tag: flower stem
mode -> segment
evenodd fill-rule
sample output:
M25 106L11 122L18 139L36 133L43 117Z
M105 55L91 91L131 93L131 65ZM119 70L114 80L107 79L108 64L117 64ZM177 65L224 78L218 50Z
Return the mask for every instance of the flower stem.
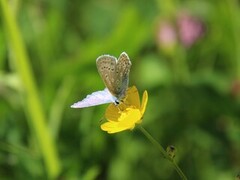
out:
M181 178L181 179L186 180L188 179L186 177L180 168L176 163L173 158L170 157L164 149L152 136L153 135L151 135L140 125L139 124L139 128L142 133L146 136L151 143L159 149L162 156L166 159L170 161Z

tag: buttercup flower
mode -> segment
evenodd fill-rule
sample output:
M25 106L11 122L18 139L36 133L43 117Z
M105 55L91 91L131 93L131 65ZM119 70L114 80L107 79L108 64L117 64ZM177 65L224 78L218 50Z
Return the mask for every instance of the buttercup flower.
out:
M140 104L140 100L139 95L137 88L134 86L127 89L126 97L123 101L122 103L117 106L113 104L110 104L107 109L105 113L105 117L108 121L101 125L101 129L108 132L109 133L115 133L126 130L131 130L136 126L134 125L139 124L142 122L142 118L146 109L147 102L148 100L148 96L147 91L144 91L142 99L142 104ZM140 125L140 130L149 140L153 145L157 147L163 157L170 161L179 175L183 180L187 180L187 178L179 167L174 160L175 153L174 152L174 147L170 147L171 153L170 151L166 152L162 146L141 126Z
M142 100L142 104L140 104L140 100L139 95L137 88L135 86L128 88L126 97L123 102L119 105L117 106L113 104L110 104L107 109L105 113L105 117L108 121L101 125L101 129L108 132L109 133L115 133L126 130L131 130L136 126L134 125L139 124L142 122L142 118L144 114L146 107L148 99L148 95L146 90L143 94Z

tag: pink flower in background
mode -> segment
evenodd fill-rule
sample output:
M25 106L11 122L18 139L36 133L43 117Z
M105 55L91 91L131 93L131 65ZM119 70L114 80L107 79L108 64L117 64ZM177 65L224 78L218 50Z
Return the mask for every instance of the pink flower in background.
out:
M158 43L162 46L167 47L171 47L175 45L177 40L177 36L174 25L169 21L164 21L160 23L158 27L157 35Z
M203 21L202 21L198 18L183 11L177 15L175 19L176 20L169 20L167 19L161 20L157 28L157 41L160 47L164 50L168 50L174 48L177 43L179 43L185 47L191 47L198 40L202 37L205 31L205 27Z
M179 33L179 38L181 42L185 47L189 47L195 43L204 33L204 27L203 22L199 19L186 13L182 13L178 16L177 21L177 22Z

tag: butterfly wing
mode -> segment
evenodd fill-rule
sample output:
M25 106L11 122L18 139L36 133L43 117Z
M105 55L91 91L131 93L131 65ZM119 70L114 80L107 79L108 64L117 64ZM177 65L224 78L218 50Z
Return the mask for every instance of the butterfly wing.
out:
M98 58L97 58L96 62L99 73L104 82L105 85L108 89L112 95L119 99L123 98L128 87L129 75L131 64L131 62L128 56L124 51L117 60L115 57L107 55L103 55Z
M117 62L116 67L115 80L116 78L115 90L114 90L116 94L118 94L117 98L121 99L122 98L125 96L126 91L128 87L129 79L129 75L131 66L131 62L128 56L124 51L119 57Z
M101 104L114 103L116 99L116 98L112 96L110 92L109 92L107 88L106 88L102 91L93 92L92 94L88 95L87 96L87 97L83 99L83 100L73 104L72 106L71 104L71 108L82 108L94 106L101 105Z
M117 60L115 57L108 55L103 55L99 57L98 57L96 61L97 68L100 75L105 85L114 97L115 96L116 96L114 89L115 89L115 72L116 68Z

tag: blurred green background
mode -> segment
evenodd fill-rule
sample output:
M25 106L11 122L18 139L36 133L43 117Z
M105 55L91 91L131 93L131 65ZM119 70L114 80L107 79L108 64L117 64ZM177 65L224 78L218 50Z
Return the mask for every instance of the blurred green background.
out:
M70 105L95 91L104 89L104 85L97 71L95 63L96 58L103 54L110 54L117 57L125 50L131 59L130 85L136 85L141 93L147 89L149 96L149 101L142 125L165 147L173 144L177 150L175 159L188 178L207 180L218 179L223 180L234 179L240 171L240 103L240 3L236 0L224 0L220 1L208 0L183 1L145 0L132 1L120 0L115 1L105 0L93 1L41 0L37 1L1 0L0 9L0 163L0 179L82 179L86 180L97 179L145 179L180 179L169 162L161 157L159 152L137 129L110 135L99 128L107 105L82 109L71 109Z

